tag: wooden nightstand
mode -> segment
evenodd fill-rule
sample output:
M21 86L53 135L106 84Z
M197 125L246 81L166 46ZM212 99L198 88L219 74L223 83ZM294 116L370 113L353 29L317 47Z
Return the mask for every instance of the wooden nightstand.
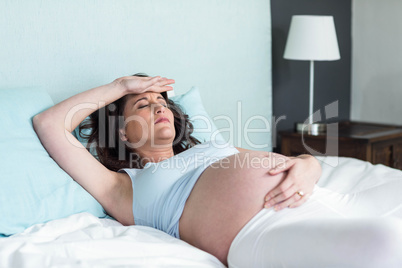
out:
M293 131L281 131L281 153L288 156L293 156L306 153L315 155L322 154L334 156L334 155L357 158L363 160L369 161L374 164L383 164L395 168L402 169L402 126L397 126L357 122L347 122L339 122L338 127L338 133L330 135L325 133L320 135L315 136L304 133L297 133ZM319 153L314 153L314 150Z

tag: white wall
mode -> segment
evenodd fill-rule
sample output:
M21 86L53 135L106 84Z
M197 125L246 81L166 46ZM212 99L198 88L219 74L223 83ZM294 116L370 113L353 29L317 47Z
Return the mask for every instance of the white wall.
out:
M402 1L398 0L353 0L352 29L352 81L351 118L355 120L390 123L395 124L402 124L402 18L401 14L402 8Z
M45 88L56 102L86 89L111 81L119 76L142 72L152 75L163 75L176 80L175 94L185 93L193 84L199 87L207 110L211 116L226 115L232 118L235 128L232 137L224 132L226 138L232 138L235 145L250 148L244 138L239 139L238 130L242 131L247 120L256 114L270 120L272 112L271 97L271 35L270 0L85 0L56 1L50 0L2 0L0 4L0 88L37 85ZM271 150L271 134L268 130L263 132L249 135L254 144L267 144L262 149ZM254 120L252 126L257 127L265 127L261 120ZM220 120L215 123L221 128L229 126L227 122ZM242 112L237 110L238 100L242 100Z

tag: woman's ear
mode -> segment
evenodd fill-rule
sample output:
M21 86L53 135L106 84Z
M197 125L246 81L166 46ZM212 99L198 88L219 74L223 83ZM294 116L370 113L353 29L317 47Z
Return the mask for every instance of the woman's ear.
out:
M124 142L128 141L128 139L126 135L126 133L124 129L119 129L119 136L120 140Z

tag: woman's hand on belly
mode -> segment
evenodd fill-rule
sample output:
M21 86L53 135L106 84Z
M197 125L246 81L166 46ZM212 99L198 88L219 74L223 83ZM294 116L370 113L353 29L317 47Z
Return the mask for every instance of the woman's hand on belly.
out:
M301 156L288 158L289 160L284 163L279 163L269 171L269 174L276 175L286 171L285 179L276 187L267 194L265 206L267 208L272 207L276 210L280 210L287 207L292 208L300 206L306 201L313 191L314 187L321 175L321 167L316 158L310 155L299 155Z

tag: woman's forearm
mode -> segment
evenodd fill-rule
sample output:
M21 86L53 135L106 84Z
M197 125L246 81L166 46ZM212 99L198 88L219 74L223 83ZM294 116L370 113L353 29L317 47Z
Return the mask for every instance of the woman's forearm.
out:
M88 116L95 111L111 103L127 94L124 86L121 85L117 79L114 82L98 87L86 91L73 96L59 103L34 117L34 125L36 129L42 125L47 128L50 126L59 128L60 129L64 128L65 131L71 132Z

